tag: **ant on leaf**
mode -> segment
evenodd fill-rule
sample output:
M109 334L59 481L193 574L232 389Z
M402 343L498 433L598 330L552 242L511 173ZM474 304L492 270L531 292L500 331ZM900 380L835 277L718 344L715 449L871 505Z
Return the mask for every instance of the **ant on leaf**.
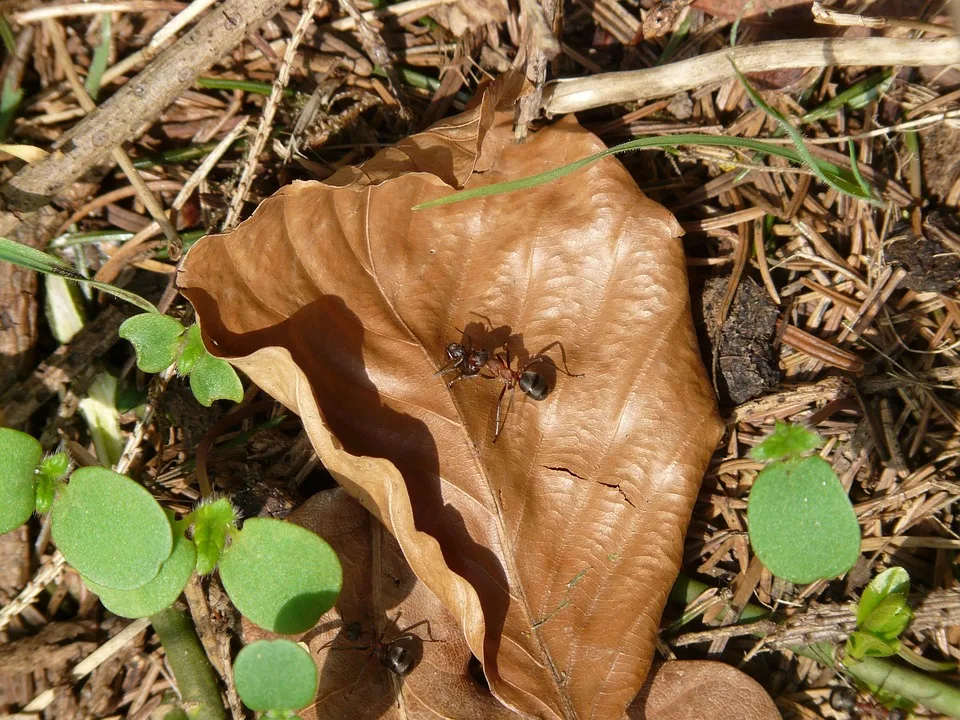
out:
M445 349L448 362L435 373L458 372L448 384L448 389L456 382L465 378L479 377L484 379L501 381L503 385L498 399L494 443L499 437L513 405L517 386L526 395L537 401L545 400L551 389L547 379L541 374L529 368L542 362L571 377L584 377L559 367L545 352L558 345L566 363L561 343L557 340L548 345L517 369L513 370L509 345L503 343L504 353L494 353L482 348L473 348L472 340L464 331L459 331L467 340L467 345L455 342L448 343ZM504 399L509 389L510 395L506 410L501 412Z
M398 635L391 641L385 643L386 627L377 638L372 631L364 630L362 624L356 620L344 626L343 633L348 641L358 644L365 635L372 637L369 645L354 645L342 647L334 646L335 640L327 644L336 650L369 650L369 657L376 657L382 666L398 677L404 677L410 674L422 659L424 642L442 642L433 638L429 622L425 619L399 631ZM410 631L422 625L426 625L429 640L425 640ZM361 676L366 669L365 663ZM399 621L399 613L395 619Z

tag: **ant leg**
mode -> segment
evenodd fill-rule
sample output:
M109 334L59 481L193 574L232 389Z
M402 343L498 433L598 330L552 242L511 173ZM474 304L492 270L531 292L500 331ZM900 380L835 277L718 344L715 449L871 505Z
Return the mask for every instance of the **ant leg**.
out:
M455 327L455 330L461 334L461 336L467 340L467 348L466 346L467 352L472 351L473 347L472 343L472 339L465 331Z
M503 398L507 389L507 385L505 383L498 398L495 427L495 434L493 439L493 443L496 443L501 431L501 409Z
M508 386L505 384L498 401L497 414L497 428L493 443L496 443L501 433L509 413L513 406L515 397L515 386L510 384L510 396L507 408L503 414L502 421L500 411L502 404L503 398Z
M582 377L585 375L570 372L567 366L565 357L563 356L564 368L559 367L552 358L542 353L538 353L529 359L528 361L518 372L522 372L532 365L540 363L550 364L553 368L562 373L571 377ZM556 342L544 349L549 349L552 345L559 344Z
M472 375L460 374L448 383L446 384L449 389L455 382L466 379L471 379L481 377L487 379L493 379L493 376L489 377L481 374Z
M417 638L422 641L427 642L443 642L433 637L430 623L428 619L424 619L399 631L398 637L402 637L410 635L412 630L422 625L426 625L429 640L424 640L421 638Z
M450 360L433 374L438 375L456 371L460 368L457 367L463 363L463 357L458 360Z

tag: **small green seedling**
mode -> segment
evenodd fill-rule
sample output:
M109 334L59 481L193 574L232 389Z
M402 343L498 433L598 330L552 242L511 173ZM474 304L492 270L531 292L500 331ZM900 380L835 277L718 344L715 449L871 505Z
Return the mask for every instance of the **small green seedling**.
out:
M820 444L819 436L803 427L778 422L774 432L751 451L752 458L770 463L755 478L748 504L748 520L751 545L759 558L774 575L796 583L804 584L841 575L854 565L860 553L860 530L851 502L830 465L818 455L802 457Z
M190 377L191 390L202 405L209 407L216 399L228 399L238 403L243 397L243 389L239 378L230 364L209 354L203 345L199 329L196 323L188 330L176 319L160 313L156 307L138 295L106 283L94 281L80 275L57 257L0 236L0 259L29 269L74 282L86 284L124 300L146 311L124 321L119 330L120 337L129 340L136 351L138 368L147 373L160 373L176 363L179 374Z
M314 699L318 686L318 675L316 665L307 651L301 646L289 640L259 640L243 648L239 653L234 664L234 680L238 694L245 705L252 710L265 713L264 717L273 720L288 720L299 717L295 712L308 706Z
M179 374L190 377L191 391L201 404L209 408L216 399L228 399L238 402L243 399L243 388L235 371L229 363L210 354L203 345L199 327L196 323L188 329L172 317L147 313L129 318L120 326L119 335L133 344L137 357L137 365L142 371L152 373L161 372L176 363Z
M227 538L236 521L236 514L231 504L224 497L216 500L199 505L193 512L194 529L193 538L197 553L196 569L199 575L204 576L210 574L215 568L225 546Z
M847 641L844 654L844 663L849 664L861 661L866 657L885 657L896 655L900 649L899 637L914 616L907 603L910 586L909 574L902 567L893 567L876 576L863 592L857 611L857 630L852 633Z
M269 518L251 518L239 529L236 511L225 498L206 500L180 521L163 509L146 489L126 476L101 467L78 468L66 481L69 461L62 452L41 461L41 446L34 438L15 430L0 428L0 530L9 531L26 522L35 510L52 512L52 536L60 551L109 610L126 618L150 617L173 604L195 571L205 575L219 567L225 589L238 609L261 628L280 633L306 632L335 602L341 589L342 569L331 547L315 534L299 526Z

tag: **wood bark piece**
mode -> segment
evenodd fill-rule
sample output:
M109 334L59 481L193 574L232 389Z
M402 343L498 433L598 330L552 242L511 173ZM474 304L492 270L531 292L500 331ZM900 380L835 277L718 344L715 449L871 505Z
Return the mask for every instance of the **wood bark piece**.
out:
M24 168L0 190L10 209L31 210L46 204L51 196L80 177L84 172L107 156L112 149L133 137L141 126L156 119L164 109L192 84L197 76L208 69L227 52L241 42L245 36L286 4L285 0L228 0L210 12L190 31L162 53L142 71L60 140L59 149L45 160Z
M21 427L41 405L55 395L59 387L66 383L72 383L76 392L81 392L93 376L96 369L94 361L113 346L119 339L117 334L120 325L126 317L119 308L112 306L105 310L93 321L86 324L70 343L61 346L36 368L29 378L0 395L0 426Z
M788 40L767 42L721 50L663 66L634 71L603 73L582 78L557 80L547 84L543 93L542 109L549 115L577 112L606 105L664 97L735 77L730 58L734 57L740 70L746 73L795 68L859 65L876 66L898 65L911 66L931 66L950 65L960 62L960 42L955 38L934 39L867 38L859 39Z

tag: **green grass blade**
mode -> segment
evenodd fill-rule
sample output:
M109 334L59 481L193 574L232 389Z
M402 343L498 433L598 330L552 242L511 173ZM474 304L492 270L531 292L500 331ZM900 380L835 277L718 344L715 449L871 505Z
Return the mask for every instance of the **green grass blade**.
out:
M851 164L851 169L854 176L861 189L865 194L870 195L871 193L871 188L862 175L859 168L859 163L856 155L855 144L851 141L847 142Z
M102 13L101 18L101 40L95 51L85 83L86 88L92 99L96 100L101 86L102 76L106 69L109 57L111 34L111 13Z
M800 118L800 122L804 124L832 116L841 108L846 106L852 109L860 109L876 98L889 87L892 81L893 74L892 70L886 70L870 76L856 83L830 100L808 112Z
M481 197L501 194L539 186L570 174L605 157L625 152L652 148L673 149L683 146L716 146L752 150L762 154L782 157L796 163L804 163L798 152L791 148L754 139L701 134L677 134L679 135L641 138L624 143L549 171L525 178L461 191L414 206L414 211ZM828 161L818 161L821 172L829 175L833 183L842 187L842 192L859 197L860 188L855 178L850 172Z
M7 131L23 98L23 92L20 88L16 87L12 77L8 77L3 80L2 90L0 93L0 140L5 140L7 136Z
M249 93L269 96L272 91L272 83L256 81L243 80L215 77L201 77L196 79L196 84L200 87L209 89L226 90L230 91L237 90ZM289 97L295 97L298 93L296 90L288 88L283 91L284 96Z
M865 194L858 183L854 188L836 183L834 179L824 172L821 166L821 162L814 158L807 147L801 134L781 113L765 102L750 84L731 58L730 62L738 79L753 102L767 114L776 120L793 142L798 155L802 158L803 163L811 169L818 179L837 191L877 206L883 205L876 197L869 193Z
M0 14L0 36L6 50L7 54L11 56L15 54L16 50L16 41L11 27L5 15Z
M80 283L84 283L132 304L148 312L159 313L158 309L148 301L136 294L103 282L88 279L79 274L68 265L56 257L0 236L0 259L30 270L61 277L65 279Z

